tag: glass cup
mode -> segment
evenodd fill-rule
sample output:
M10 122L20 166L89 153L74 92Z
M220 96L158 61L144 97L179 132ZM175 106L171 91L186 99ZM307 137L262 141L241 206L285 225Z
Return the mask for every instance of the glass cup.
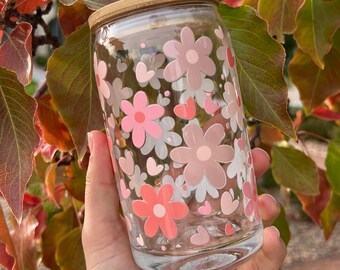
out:
M133 253L136 263L143 269L232 269L246 261L261 247L263 229L257 199L255 178L236 67L236 61L229 34L220 18L216 7L217 1L209 0L186 0L140 1L121 0L96 11L90 18L89 23L96 36L93 55L95 75L109 142L115 176Z

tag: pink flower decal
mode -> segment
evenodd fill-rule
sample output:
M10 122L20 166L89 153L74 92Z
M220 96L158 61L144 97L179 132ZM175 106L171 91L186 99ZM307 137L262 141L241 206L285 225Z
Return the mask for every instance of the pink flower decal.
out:
M196 90L200 88L202 83L202 79L201 72L207 75L211 76L215 74L216 70L215 64L209 56L211 53L213 48L213 44L210 38L205 36L200 37L196 42L193 31L188 27L184 27L181 32L181 42L174 40L169 41L165 43L163 49L164 53L167 57L175 59L167 65L164 71L164 79L170 82L174 82L187 73L187 81L191 89Z
M178 220L183 218L187 216L189 209L185 203L176 201L169 202L173 195L173 189L172 185L168 184L160 187L160 188L157 194L154 188L147 184L146 184L141 187L140 192L143 200L137 200L132 203L132 208L134 213L138 216L142 218L147 218L145 222L144 227L145 234L149 237L155 236L159 228L160 228L165 237L166 237L170 240L175 238L177 235L177 227L174 219Z
M110 91L109 87L104 79L105 79L107 72L107 66L105 62L103 61L98 61L96 52L94 52L94 60L93 58L94 64L94 68L96 81L98 89L103 96L107 99L110 97Z
M228 145L220 145L225 136L225 132L223 126L220 124L214 124L204 133L202 129L196 124L188 124L183 130L183 138L188 147L178 147L172 150L170 154L171 159L176 162L182 164L187 164L184 169L183 173L186 181L189 185L194 186L199 185L204 176L213 187L220 189L224 187L226 183L226 174L220 163L227 163L231 162L234 156L234 151L232 147Z
M162 135L162 128L154 121L161 117L164 113L164 108L160 105L156 104L148 105L148 99L144 91L140 91L135 94L132 105L128 100L123 100L121 103L121 109L126 115L123 119L121 124L124 131L128 133L132 131L132 139L133 143L137 148L141 148L145 141L145 132L156 139L159 139Z
M237 130L237 126L241 131L244 129L243 110L241 97L238 94L232 83L228 82L225 85L225 91L223 95L224 98L227 104L226 106L222 108L222 116L227 119L230 119L230 123L232 131L236 132Z
M243 185L242 187L242 191L244 195L244 206L245 204L244 212L247 217L252 221L254 218L256 222L259 222L261 218L259 209L257 203L257 196L255 178L254 172L252 167L250 167L248 171L248 177L250 181L246 181Z

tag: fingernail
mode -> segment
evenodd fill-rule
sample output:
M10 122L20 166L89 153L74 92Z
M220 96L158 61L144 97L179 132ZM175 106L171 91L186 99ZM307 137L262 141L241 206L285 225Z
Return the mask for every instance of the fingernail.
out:
M92 134L93 133L89 132L87 134L88 141L88 145L90 150L90 152L92 152L93 146L93 141Z
M279 229L274 226L271 226L271 228L275 229L275 230L277 233L278 238L280 238L280 231L278 230Z

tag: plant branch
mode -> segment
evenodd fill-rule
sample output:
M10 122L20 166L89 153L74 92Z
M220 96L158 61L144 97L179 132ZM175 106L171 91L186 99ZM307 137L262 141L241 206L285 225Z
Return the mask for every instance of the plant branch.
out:
M322 136L308 131L302 130L301 130L297 132L297 136L300 137L305 135L310 136L325 142L329 144L330 142L330 140Z
M47 90L47 85L46 80L39 89L34 93L33 98L38 99L44 95Z

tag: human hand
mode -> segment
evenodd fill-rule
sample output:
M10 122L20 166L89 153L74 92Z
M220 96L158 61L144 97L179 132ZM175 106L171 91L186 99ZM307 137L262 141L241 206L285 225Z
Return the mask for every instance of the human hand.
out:
M133 258L127 231L124 221L121 217L119 211L119 198L114 176L111 167L110 155L106 137L104 134L98 131L92 131L89 136L89 145L91 154L87 176L85 199L85 217L82 235L83 246L84 250L87 268L89 270L124 269L139 269ZM286 255L286 247L279 235L278 230L274 227L269 227L279 214L280 210L274 198L267 194L259 196L258 201L262 216L265 225L263 245L261 249L245 264L238 268L238 270L275 270L279 269ZM269 166L269 159L266 153L259 149L254 149L252 152L256 177L259 178L266 171Z

